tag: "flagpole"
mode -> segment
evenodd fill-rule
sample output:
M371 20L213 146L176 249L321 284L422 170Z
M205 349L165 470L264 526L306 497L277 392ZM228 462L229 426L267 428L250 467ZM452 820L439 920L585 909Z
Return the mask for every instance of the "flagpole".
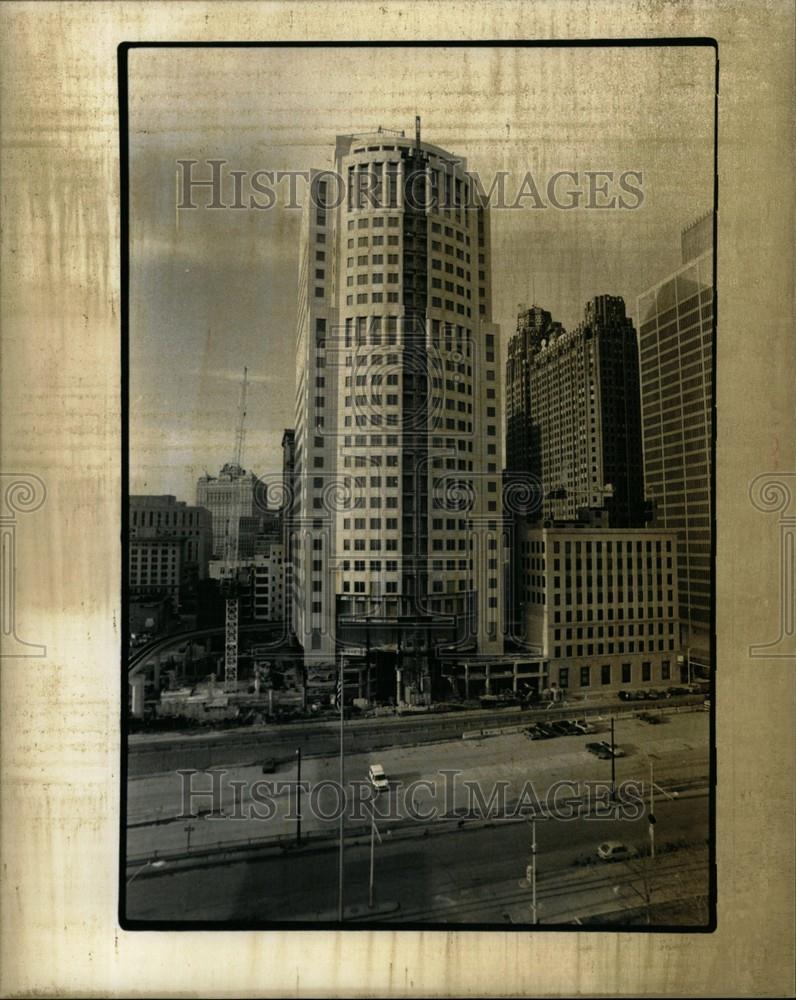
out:
M342 800L339 821L339 861L338 884L338 922L343 923L344 907L343 901L344 895L344 823L345 805L344 762L344 671L343 658L341 652L339 664L338 693L339 697L340 719L339 781L340 785L340 793Z

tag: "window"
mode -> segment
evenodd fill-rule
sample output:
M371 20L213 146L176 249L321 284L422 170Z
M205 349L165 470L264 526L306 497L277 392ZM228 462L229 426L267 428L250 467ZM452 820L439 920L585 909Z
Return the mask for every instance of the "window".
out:
M649 682L651 679L651 662L642 662L642 682Z
M610 664L604 664L601 668L601 684L605 685L609 685L611 682L611 668Z
M661 664L661 680L669 680L671 677L671 668L670 661L664 659Z
M590 686L590 668L588 665L580 667L580 684L581 688Z
M559 687L564 689L568 687L569 683L569 668L563 667L559 669Z

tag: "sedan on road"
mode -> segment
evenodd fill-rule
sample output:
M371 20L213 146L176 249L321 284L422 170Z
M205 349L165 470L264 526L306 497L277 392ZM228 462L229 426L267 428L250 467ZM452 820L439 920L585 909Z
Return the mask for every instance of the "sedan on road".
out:
M625 860L635 856L637 852L634 848L626 845L622 841L611 840L601 843L597 849L597 855L601 860L608 861L612 861Z

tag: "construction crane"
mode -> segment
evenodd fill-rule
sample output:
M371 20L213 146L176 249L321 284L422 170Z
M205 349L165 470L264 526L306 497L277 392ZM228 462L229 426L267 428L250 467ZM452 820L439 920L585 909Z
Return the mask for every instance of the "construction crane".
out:
M224 687L226 692L233 693L237 690L238 642L238 626L239 604L237 594L237 567L241 510L240 484L236 484L229 512L225 557L234 581L227 597L225 608L225 678ZM235 437L233 467L238 474L243 472L242 466L245 437L245 424L248 387L248 368L244 367Z
M244 366L243 380L241 388L240 400L236 425L233 461L229 469L233 476L242 474L243 470L242 464L245 439L245 424L248 389L248 369ZM240 499L239 484L234 484L232 491L232 501L228 509L227 527L224 550L224 558L229 561L237 560L239 545Z
M244 366L243 382L242 382L235 441L234 462L238 467L242 467L243 452L246 432L245 427L246 409L248 390L248 369Z

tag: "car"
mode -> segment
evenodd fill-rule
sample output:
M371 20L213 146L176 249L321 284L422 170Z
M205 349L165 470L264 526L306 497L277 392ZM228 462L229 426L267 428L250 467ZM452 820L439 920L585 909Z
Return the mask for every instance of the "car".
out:
M368 777L371 783L377 792L385 791L389 789L389 782L381 764L371 764L368 771Z
M657 689L647 689L645 693L647 700L659 700L665 697L665 693Z
M602 741L602 745L608 755L617 758L626 756L625 751L615 744L611 744L606 741Z
M557 730L556 731L550 723L539 722L536 726L542 733L545 738L554 738L560 735Z
M267 758L263 760L261 767L261 773L266 774L274 773L277 768L277 762L275 758Z
M638 720L643 721L649 724L656 725L663 722L663 718L660 713L648 712L639 712L636 717Z
M585 720L575 720L572 724L574 728L579 734L587 735L597 733L597 727L591 723L584 719Z
M599 859L606 861L615 861L624 860L634 857L637 852L632 846L629 846L618 840L611 840L603 842L599 845L596 852Z
M668 688L667 687L666 692L668 697L674 697L681 696L689 694L688 688L681 686L672 686Z
M602 742L593 742L587 743L585 749L589 752L601 759L610 759L611 755L610 748L606 750L606 743Z
M644 700L646 696L645 692L633 690L623 690L619 692L618 698L625 701Z
M538 725L530 725L524 730L526 737L532 740L547 739L547 735L540 729Z
M571 724L565 720L559 720L550 724L558 735L564 736L568 735L572 735L572 731Z

